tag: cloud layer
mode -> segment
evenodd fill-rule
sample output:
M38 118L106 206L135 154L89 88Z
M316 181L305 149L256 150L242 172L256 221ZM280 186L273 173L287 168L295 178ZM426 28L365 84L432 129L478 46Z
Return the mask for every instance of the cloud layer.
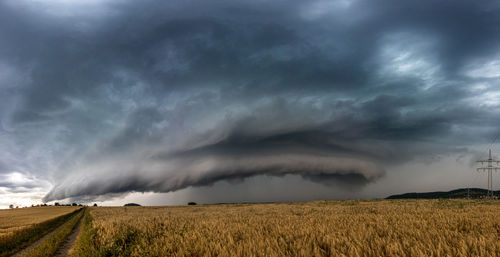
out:
M416 1L209 1L80 1L19 1L0 2L0 33L10 36L0 38L0 175L16 172L50 181L53 186L43 200L48 201L69 198L91 198L133 192L169 192L192 186L210 185L218 181L240 181L250 176L292 174L320 184L348 188L361 188L385 175L387 167L449 153L470 154L469 145L487 142L498 132L498 95L500 43L499 4L467 1L441 1L435 4ZM18 185L2 183L0 187L14 188Z

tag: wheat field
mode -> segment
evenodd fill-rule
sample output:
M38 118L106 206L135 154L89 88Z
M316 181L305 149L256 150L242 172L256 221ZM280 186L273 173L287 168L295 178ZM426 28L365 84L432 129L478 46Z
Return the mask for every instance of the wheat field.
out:
M0 236L6 234L15 232L17 230L28 227L35 224L41 223L48 220L70 213L81 207L63 206L59 206L57 207L44 207L26 208L14 209L0 210Z
M77 241L74 256L500 256L500 201L437 200L378 200L376 201L321 201L308 203L256 204L167 207L102 207L92 208L83 229L81 239Z
M0 235L0 257L11 256L31 245L44 236L63 224L75 214L82 207L35 207L33 208L28 208L8 210L4 210L0 211L0 224L2 228Z

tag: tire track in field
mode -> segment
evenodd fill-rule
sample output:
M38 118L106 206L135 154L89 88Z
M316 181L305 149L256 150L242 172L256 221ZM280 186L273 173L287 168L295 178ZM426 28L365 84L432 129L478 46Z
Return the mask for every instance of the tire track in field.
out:
M11 256L14 257L20 257L24 255L33 249L37 247L44 241L58 231L65 223L63 223L58 227L41 238L36 241L32 244L25 248L13 255Z
M41 238L36 241L32 244L13 255L10 257L21 257L33 249L37 247L43 242L50 237L55 233L59 231L71 218L68 219L68 220L52 231L48 233ZM76 227L78 227L78 230L84 215L82 215L82 217ZM70 236L75 232L74 230ZM60 255L63 256L68 256L66 255ZM76 235L75 238L76 240ZM64 242L63 245L65 244Z
M72 232L71 233L65 240L60 247L59 247L54 256L57 257L64 257L69 256L69 252L73 246L76 240L81 228L83 218L86 214L82 215L76 226L74 227Z

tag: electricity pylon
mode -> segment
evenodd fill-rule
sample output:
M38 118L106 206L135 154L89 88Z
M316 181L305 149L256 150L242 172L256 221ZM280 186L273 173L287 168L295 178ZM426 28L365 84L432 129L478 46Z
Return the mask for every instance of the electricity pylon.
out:
M500 161L496 160L493 160L491 154L491 148L489 151L489 158L486 160L480 160L476 162L481 163L481 165L487 164L487 167L485 167L477 168L477 171L487 171L488 173L488 185L487 198L493 198L493 183L492 174L493 170L496 171L500 170L499 164L500 166Z

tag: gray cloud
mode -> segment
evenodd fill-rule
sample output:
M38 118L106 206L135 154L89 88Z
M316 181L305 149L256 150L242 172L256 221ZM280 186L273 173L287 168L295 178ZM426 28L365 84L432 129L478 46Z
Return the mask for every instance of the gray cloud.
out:
M150 161L138 165L122 161L120 166L113 165L109 167L95 167L99 174L92 174L96 170L90 170L81 178L72 178L72 181L66 181L58 187L56 186L44 199L45 201L82 196L97 196L112 193L118 193L136 191L170 192L185 188L189 186L207 186L221 180L226 180L232 182L240 182L245 178L257 175L282 176L289 174L295 174L319 183L329 184L347 184L357 186L373 181L383 175L383 170L372 163L355 159L346 158L297 155L280 153L280 155L228 157L219 156L215 157L201 157L163 161ZM109 176L118 169L123 176ZM134 168L124 168L130 165ZM141 174L136 173L139 168Z
M47 187L47 182L40 179L34 176L25 175L21 173L17 172L9 172L11 173L0 174L0 188L5 188L6 191L12 193L26 192L30 192L31 190L36 189Z
M498 132L498 104L494 97L498 92L499 25L498 4L463 1L442 1L432 4L419 1L251 1L197 1L141 2L113 0L69 3L12 1L0 2L0 32L10 36L0 38L0 115L2 126L0 130L0 174L16 171L49 179L54 185L44 200L70 198L91 199L130 192L168 192L192 186L206 186L222 180L239 181L252 176L293 174L323 185L360 188L379 179L387 168L448 154L475 155L470 145L486 143Z

